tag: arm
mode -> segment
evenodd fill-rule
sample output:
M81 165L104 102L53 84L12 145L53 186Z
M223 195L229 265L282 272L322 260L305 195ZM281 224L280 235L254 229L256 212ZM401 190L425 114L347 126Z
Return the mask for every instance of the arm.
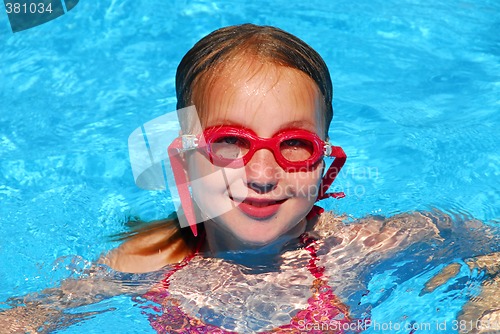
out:
M99 264L94 266L86 272L83 278L77 279L68 279L62 282L60 287L48 289L22 297L12 298L7 302L12 308L0 312L0 328L8 328L10 332L31 333L50 332L56 329L69 326L95 314L95 312L87 313L72 312L68 314L65 310L100 302L104 299L123 294L143 294L151 288L152 283L158 281L159 277L153 278L154 274L145 274L144 281L140 281L141 276L126 273L149 273L157 271L170 264L181 261L190 251L182 239L171 240L172 229L159 223L154 229L148 230L129 238L118 247L99 260ZM138 277L138 281L132 282L127 278L131 276Z
M489 254L466 259L463 264L457 263L453 263L445 267L435 276L426 283L424 292L428 293L433 291L450 280L458 274L465 264L471 272L476 270L484 273L487 278L481 282L480 292L466 303L458 316L458 321L463 324L463 334L475 330L485 330L483 332L500 331L500 252L495 252Z
M473 249L481 254L491 252L491 246L496 244L488 227L476 220L458 220L438 211L432 212L420 212L400 214L388 218L376 216L369 216L351 223L345 223L346 217L335 216L330 213L324 214L317 223L319 232L325 240L324 246L320 255L325 255L326 269L331 281L336 287L337 291L340 295L344 291L358 291L365 288L363 280L363 272L369 272L374 264L416 244L421 243L422 247L418 246L420 254L424 255L422 249L429 248L425 253L428 260L436 259L440 261L451 256L465 258L471 255L469 250ZM463 250L450 253L450 247L456 242L465 243Z
M484 273L487 277L481 284L479 293L465 304L458 317L458 321L466 330L461 332L471 332L483 326L481 333L500 331L500 252L494 250L498 250L499 235L487 225L477 220L464 217L453 217L438 211L396 215L387 219L372 217L365 218L344 228L341 249L337 250L339 255L345 252L349 255L349 261L355 259L353 267L362 261L364 267L368 264L391 255L418 242L426 242L434 246L428 258L444 259L452 257L457 258L467 258L461 263L452 263L444 268L434 277L426 283L422 293L430 293L457 275L464 265L471 271L477 270ZM472 257L472 253L487 254ZM461 248L453 247L454 243L459 243ZM455 251L450 254L450 247ZM436 242L438 247L434 247Z
M59 287L46 289L40 292L34 293L21 297L12 297L6 302L11 308L0 311L0 329L5 330L9 333L49 333L55 330L67 327L100 312L66 312L80 306L92 304L117 295L128 294L132 295L144 293L148 290L152 279L138 276L134 277L127 274L115 272L101 265L95 265L86 272L83 278L75 279L68 279L62 282Z
M333 244L328 253L335 258L345 258L353 267L362 262L365 266L389 256L418 242L425 240L436 242L442 242L441 229L428 217L424 214L417 212L401 214L388 218L373 216L369 216L351 223L344 223L345 217L339 217L329 213L324 214L321 218L318 224L320 230L328 230L330 235L325 236L330 238Z
M416 243L423 242L436 246L429 259L447 256L448 249L445 245L459 242L462 246L454 255L458 257L467 258L477 254L487 254L495 251L499 241L499 235L479 220L457 215L451 216L439 210L434 210L429 212L416 212L399 214L388 218L377 216L369 216L347 224L343 222L346 217L333 216L330 212L325 218L320 219L319 224L323 230L329 230L334 239L338 240L332 250L356 256L365 264L370 264L380 259L389 257L393 254L407 248ZM474 248L475 254L469 252Z
M362 273L373 268L373 264L398 252L421 240L431 240L435 242L441 242L439 230L427 217L419 213L403 214L388 218L370 216L351 223L344 223L346 217L335 216L331 213L324 213L320 218L315 229L323 238L324 245L318 255L324 255L324 261L329 264L325 266L329 280L335 287L335 292L340 296L348 292L364 290L366 288Z

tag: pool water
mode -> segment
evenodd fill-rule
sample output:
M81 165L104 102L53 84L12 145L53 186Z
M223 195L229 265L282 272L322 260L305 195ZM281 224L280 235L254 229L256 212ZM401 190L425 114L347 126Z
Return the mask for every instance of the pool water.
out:
M205 1L83 1L59 19L13 35L6 14L0 13L0 263L0 301L57 285L63 277L77 277L99 256L117 245L108 236L125 230L125 221L134 215L147 219L163 218L173 210L168 192L140 190L133 182L126 139L138 126L175 109L174 77L177 64L188 49L204 35L222 26L247 22L277 26L302 38L323 56L330 69L335 89L334 103L335 115L329 132L333 144L342 146L348 155L347 163L335 182L333 190L346 192L345 199L324 201L321 205L353 220L368 215L393 216L401 213L436 209L453 217L459 233L448 238L440 252L441 259L426 261L434 251L428 244L417 246L363 271L364 289L349 292L346 302L356 314L386 324L407 318L417 324L448 324L439 333L455 333L452 323L465 301L478 290L482 274L463 270L455 281L432 293L421 294L422 285L449 262L499 249L498 243L468 243L468 228L462 222L473 217L494 230L500 229L500 163L498 130L500 123L500 3L496 0L419 2L414 0L394 1L310 1L291 4L287 1L224 1L220 3ZM57 333L153 333L137 302L124 294L84 308L82 312L95 310L97 314ZM409 332L392 328L392 332Z

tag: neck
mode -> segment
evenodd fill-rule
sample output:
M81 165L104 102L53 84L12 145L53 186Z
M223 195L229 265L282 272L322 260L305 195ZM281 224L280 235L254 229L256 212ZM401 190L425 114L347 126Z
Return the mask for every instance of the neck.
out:
M227 231L222 231L216 227L216 222L207 222L215 228L206 228L206 247L205 252L214 257L230 260L250 267L270 265L276 262L276 257L280 255L287 245L296 242L298 237L306 231L308 225L305 218L294 227L276 239L264 245L247 243L238 238Z

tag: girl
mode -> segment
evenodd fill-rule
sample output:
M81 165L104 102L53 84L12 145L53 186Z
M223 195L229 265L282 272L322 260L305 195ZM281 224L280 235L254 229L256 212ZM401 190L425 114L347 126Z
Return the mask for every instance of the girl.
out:
M179 260L194 252L195 248L202 242L204 251L215 254L228 250L233 251L255 249L264 252L279 253L283 245L311 228L306 217L317 199L324 165L322 156L336 154L339 160L333 167L327 187L346 158L340 147L332 147L328 142L327 133L332 117L332 85L327 67L319 55L306 44L290 34L274 28L243 25L218 30L204 38L189 51L180 63L176 78L178 108L181 112L191 105L195 105L202 129L196 127L191 115L179 114L183 137L202 135L209 144L199 145L198 149L186 149L177 156L171 157L173 168L180 159L188 180L198 180L191 184L196 214L214 217L196 226L191 223L194 235L187 229L181 229L176 218L167 223L171 233L162 246L161 259L134 261L141 238L133 238L112 254L109 260L113 267L127 271L150 271ZM193 214L191 202L184 195L183 204L187 217ZM217 214L228 201L234 208L221 215ZM214 175L224 169L224 178L217 179Z
M364 254L362 258L379 257L374 250L388 251L408 244L409 237L399 228L376 221L347 227L331 215L323 215L314 202L329 196L326 191L347 158L342 149L329 143L328 131L332 117L332 84L326 64L314 50L294 36L276 28L246 24L217 30L200 40L182 59L176 74L177 104L182 133L168 148L186 220L191 228L181 228L178 217L145 226L125 236L126 241L103 261L116 270L130 272L149 272L183 260L166 277L160 285L146 295L148 299L162 305L161 315L151 316L152 326L160 332L222 332L227 330L243 332L260 330L297 332L302 331L314 332L312 324L324 326L317 332L341 332L342 326L353 324L347 309L337 298L326 280L338 275L336 268L327 269L318 264L318 251L326 252L344 262L336 252L351 244L351 252ZM269 320L277 311L261 314L260 310L231 307L234 312L216 307L219 301L214 290L222 283L217 282L185 300L183 309L178 306L182 297L172 298L173 291L186 274L192 288L198 284L191 278L209 268L213 259L225 259L228 272L239 271L230 264L235 262L251 267L260 266L275 267L271 272L255 274L250 279L283 283L291 278L283 274L283 259L291 249L300 260L295 266L307 270L293 289L300 289L304 299L281 315L279 327ZM436 227L423 215L415 215L405 228L413 228L412 241L439 235ZM203 307L191 301L208 295L210 312L201 312ZM332 165L327 169L323 157L334 157ZM197 115L188 114L186 107L196 106ZM327 236L333 230L336 237L319 240L319 235ZM197 317L183 313L186 308L191 308ZM264 304L274 310L278 300ZM354 326L358 330L363 330L363 323L357 322ZM229 280L224 289L233 291ZM356 264L355 257L349 261L351 267ZM304 304L310 290L313 294ZM250 325L247 319L258 319ZM340 291L341 282L335 287ZM214 321L212 314L219 315Z
M312 230L317 219L312 208L318 198L324 166L323 157L333 155L338 159L324 184L330 184L346 158L342 149L328 144L327 132L332 116L332 85L326 65L317 53L297 38L278 29L251 25L244 25L217 30L201 40L188 52L179 65L176 79L178 110L195 104L201 129L190 115L179 114L184 141L190 137L197 140L197 147L181 147L180 139L170 147L172 165L179 188L184 184L184 177L191 181L192 202L187 189L179 189L184 210L191 229L181 229L176 217L161 227L166 233L159 234L156 230L138 233L108 257L109 265L120 271L151 271L201 252L216 257L230 258L244 264L265 264L271 262L287 247L301 239L304 247L313 247L306 232ZM178 315L181 311L166 304L169 282L165 280L163 286L148 294L148 298L164 305L163 316L151 322L159 332L173 332L174 314ZM312 302L309 308L318 308L319 303L325 301L331 305L330 318L345 314L346 310L328 288ZM216 326L191 318L187 325L176 329L181 332L195 330L218 330ZM317 280L315 289L319 292L320 286L327 287L319 267L313 266L309 269ZM196 217L208 217L200 224L196 225ZM310 248L312 259L316 259L315 250ZM298 328L296 318L290 328ZM223 210L229 203L230 210ZM159 245L151 250L151 244Z

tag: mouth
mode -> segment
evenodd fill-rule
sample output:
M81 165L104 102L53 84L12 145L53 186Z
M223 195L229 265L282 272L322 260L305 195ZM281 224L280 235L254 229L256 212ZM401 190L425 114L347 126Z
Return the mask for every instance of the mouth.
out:
M255 219L262 220L268 219L275 215L281 206L287 199L271 200L273 199L265 199L247 198L243 200L239 200L231 199L236 202L239 210L248 216Z

